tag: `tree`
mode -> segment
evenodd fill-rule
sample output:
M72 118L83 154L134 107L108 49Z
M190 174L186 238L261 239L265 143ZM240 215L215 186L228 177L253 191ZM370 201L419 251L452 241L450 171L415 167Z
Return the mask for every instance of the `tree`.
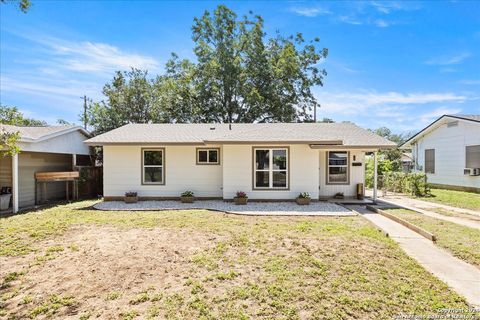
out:
M74 125L74 124L66 120L62 119L58 119L57 122L58 125L66 126L70 125Z
M4 106L0 105L0 124L8 125L23 126L43 126L47 125L45 121L38 120L30 118L27 118L15 107ZM13 132L10 130L2 129L0 132L0 149L3 156L8 155L12 156L19 152L19 147L18 149L17 143L20 137L19 132Z
M233 122L278 122L311 121L310 112L318 103L311 90L313 86L323 85L323 80L327 71L318 68L318 62L329 54L327 49L317 49L318 37L308 43L300 33L286 38L278 34L268 39L264 31L263 19L250 13L239 20L235 13L222 4L211 13L207 11L201 17L193 19L192 36L194 43L195 62L183 59L174 54L166 64L165 73L154 78L149 78L146 70L133 70L129 72L117 72L111 82L106 84L103 90L106 100L89 104L87 122L95 135L128 123L173 122L181 123L210 122L228 123Z
M143 123L156 122L158 111L157 94L155 93L154 82L148 78L148 72L136 69L126 72L117 71L112 81L104 86L103 93L106 97L106 101L96 102L91 102L87 110L87 123L93 127L93 134L99 134L105 132L129 123Z
M14 125L19 126L45 126L48 124L44 121L25 117L18 109L17 107L12 107L0 105L0 124Z
M31 3L30 0L0 0L0 2L5 4L10 3L16 3L18 4L18 8L24 13L26 13L29 9L31 7Z
M403 154L403 151L399 149L399 146L405 142L410 136L406 135L393 134L389 128L385 127L381 127L373 131L374 133L391 141L397 143L397 147L393 149L386 150L379 153L384 156L385 159L391 162L390 169L391 167L391 171L402 171L402 163L401 159Z
M318 122L325 123L335 123L335 121L333 119L324 117L323 119Z
M300 33L286 38L277 33L273 38L266 39L262 18L251 13L239 20L233 11L220 4L211 15L207 10L201 18L195 18L192 29L195 45L194 52L197 58L195 77L198 102L204 121L227 122L271 122L308 120L311 116L307 113L318 104L311 91L312 86L321 85L326 72L317 68L318 61L327 56L327 49L317 50L314 44L320 40L317 38L307 44Z

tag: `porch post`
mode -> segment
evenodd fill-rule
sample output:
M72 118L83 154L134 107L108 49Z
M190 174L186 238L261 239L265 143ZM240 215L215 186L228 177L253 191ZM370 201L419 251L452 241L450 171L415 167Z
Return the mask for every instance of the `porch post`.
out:
M18 198L19 194L18 181L18 154L16 154L12 156L12 205L12 209L13 213L17 213L19 208L19 202Z
M374 154L374 181L373 196L373 200L376 204L377 198L377 186L378 186L377 182L378 178L377 165L378 165L377 160L377 151L375 151Z

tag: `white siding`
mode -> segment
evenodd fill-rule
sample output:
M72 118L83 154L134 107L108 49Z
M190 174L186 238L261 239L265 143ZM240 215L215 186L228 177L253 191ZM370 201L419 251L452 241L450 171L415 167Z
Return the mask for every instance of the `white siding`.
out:
M313 199L317 199L319 195L318 184L319 175L318 162L318 150L313 150L307 145L290 145L289 148L290 169L289 176L290 177L289 190L253 190L253 156L252 145L225 145L223 148L224 159L223 186L223 195L225 199L232 199L237 191L245 191L250 199L294 199L301 192L308 192ZM264 144L260 146L272 147Z
M192 190L197 197L222 197L226 199L232 199L239 190L247 193L250 199L294 199L301 192L308 192L314 200L320 197L330 197L339 192L343 192L347 196L354 196L356 192L356 184L364 181L364 151L350 151L350 185L325 185L325 151L312 149L307 145L281 145L289 148L289 190L253 190L253 145L225 145L220 147L220 165L196 165L196 146L154 146L149 146L143 148L165 148L165 185L142 185L141 180L142 167L141 160L141 154L142 146L104 146L103 150L104 172L104 197L122 197L126 191L136 191L142 197L178 197L184 190ZM351 164L354 154L357 162L361 162L362 166L352 167ZM269 147L276 147L263 144L254 146Z
M480 123L458 120L458 126L448 127L445 123L419 139L418 146L412 145L412 152L418 163L423 169L419 171L424 171L425 165L424 161L425 149L435 149L435 174L427 174L429 182L439 184L456 186L480 188L480 176L472 176L464 175L463 171L466 161L466 154L465 147L468 145L480 145Z
M196 165L196 146L156 146L156 147L165 149L165 185L142 185L141 176L142 172L141 153L142 148L156 148L152 146L103 146L104 176L104 196L109 197L114 197L123 196L126 191L136 191L140 197L177 197L183 192L187 190L193 191L197 197L222 197L222 166L224 162L221 149L220 156L221 165Z
M365 154L363 151L353 150L350 151L349 160L349 178L350 183L347 185L326 184L327 164L327 151L321 150L319 159L320 163L320 197L332 197L337 193L342 192L346 197L356 196L356 187L357 183L364 183L365 179ZM352 162L359 162L363 165L359 166L352 166ZM353 161L353 157L357 158Z
M89 138L84 135L79 130L60 135L43 141L32 143L19 143L19 148L23 151L46 152L51 153L74 154L78 154L89 155L89 147L83 142Z

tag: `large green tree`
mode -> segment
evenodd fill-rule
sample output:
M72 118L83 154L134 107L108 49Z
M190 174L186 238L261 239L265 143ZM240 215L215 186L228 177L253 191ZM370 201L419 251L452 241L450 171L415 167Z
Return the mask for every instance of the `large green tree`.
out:
M259 16L249 15L239 19L236 14L222 4L211 14L207 10L201 18L195 18L193 28L194 51L197 59L195 78L199 105L204 111L204 121L233 122L253 122L284 121L288 122L309 119L308 111L318 104L311 90L312 86L321 85L326 72L316 67L319 60L327 56L327 49L317 50L315 44L319 38L307 43L300 33L286 38L277 33L273 38L266 38L263 19Z
M206 11L201 17L193 19L192 38L195 44L194 49L195 61L180 59L175 53L167 63L165 73L156 77L149 77L147 71L134 70L127 72L117 72L112 81L105 85L103 92L106 97L104 101L90 104L87 117L88 123L95 133L100 133L128 123L173 122L278 122L311 121L310 110L319 105L312 91L313 86L322 86L326 72L318 67L320 60L326 58L328 50L317 48L318 38L306 42L301 34L285 37L277 33L272 37L267 37L262 17L250 13L241 18L224 5L220 5L212 12Z

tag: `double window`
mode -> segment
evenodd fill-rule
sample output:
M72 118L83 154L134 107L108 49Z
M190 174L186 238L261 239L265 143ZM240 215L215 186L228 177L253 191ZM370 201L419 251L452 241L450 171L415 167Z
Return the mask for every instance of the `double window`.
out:
M164 149L142 149L142 184L165 184L165 168L164 163L165 159L164 154Z
M253 180L254 189L288 189L288 170L289 166L288 161L288 148L253 148L254 156L254 167Z
M196 160L197 158L197 164L207 164L216 165L220 164L220 162L219 153L220 153L218 148L208 149L199 148L197 151Z
M471 146L466 146L466 168L480 168L480 145L473 145Z
M349 184L349 153L346 151L327 151L327 184Z
M434 174L435 172L435 149L425 149L425 173L429 173Z

